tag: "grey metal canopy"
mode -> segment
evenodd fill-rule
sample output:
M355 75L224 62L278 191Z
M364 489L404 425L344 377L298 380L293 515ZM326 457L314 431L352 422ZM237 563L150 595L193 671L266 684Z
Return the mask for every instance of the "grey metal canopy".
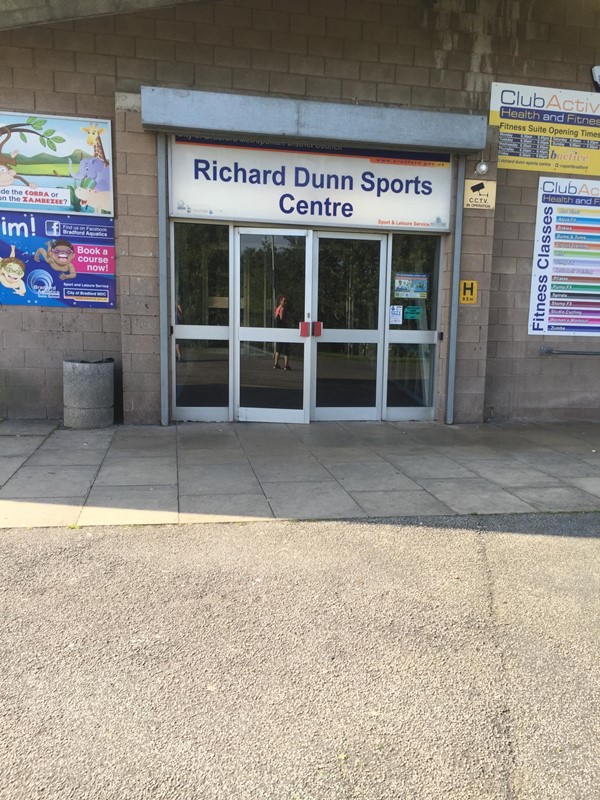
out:
M359 143L365 145L395 146L462 153L480 152L486 147L487 121L485 116L396 108L320 102L281 98L152 87L141 87L142 124L145 128L176 133L199 133L223 136L232 134L259 137L347 142Z

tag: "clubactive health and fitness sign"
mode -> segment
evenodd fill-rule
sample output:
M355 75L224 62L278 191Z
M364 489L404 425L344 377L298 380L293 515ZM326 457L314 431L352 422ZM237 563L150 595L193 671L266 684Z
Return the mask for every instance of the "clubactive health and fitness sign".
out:
M600 336L600 181L552 177L540 177L539 183L537 216L528 333L541 335Z
M451 157L446 154L369 150L338 147L221 141L190 137L174 137L171 149L171 214L175 216L221 220L303 225L445 231L449 229L451 186Z
M492 88L489 119L490 125L499 127L498 168L596 176L600 174L600 94L540 87L493 83Z

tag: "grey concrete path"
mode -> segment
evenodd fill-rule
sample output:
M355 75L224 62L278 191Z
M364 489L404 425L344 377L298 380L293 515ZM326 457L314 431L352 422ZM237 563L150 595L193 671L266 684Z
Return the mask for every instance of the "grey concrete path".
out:
M600 513L424 517L408 519L224 524L15 529L0 532L0 800L464 800L598 800L600 781Z
M0 527L184 523L286 519L345 519L437 515L583 511L600 510L600 427L599 423L444 425L417 423L316 423L306 426L263 424L184 424L168 427L125 426L93 431L66 430L51 422L9 421L0 422Z

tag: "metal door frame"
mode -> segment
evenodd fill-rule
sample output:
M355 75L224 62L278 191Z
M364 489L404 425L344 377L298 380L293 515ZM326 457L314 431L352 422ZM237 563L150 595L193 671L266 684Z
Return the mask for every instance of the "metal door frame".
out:
M307 229L297 228L276 228L265 226L240 226L233 229L233 271L232 313L230 319L232 326L232 368L230 374L230 381L233 396L232 413L234 421L270 422L306 424L310 422L309 393L309 382L311 371L309 338L302 338L298 329L285 330L274 328L242 327L240 323L241 315L241 256L240 239L243 234L274 236L288 235L305 238L305 285L303 319L310 319L309 300L312 286L311 267L311 259L313 232ZM285 341L304 347L303 372L303 403L301 409L262 408L244 407L240 405L240 358L242 341Z
M384 339L386 270L388 253L387 242L388 234L326 231L317 231L314 237L312 256L313 290L311 309L311 319L317 320L317 311L319 276L319 241L323 239L343 239L351 241L380 241L378 323L377 329L363 330L323 329L321 337L311 337L310 347L311 351L311 390L310 419L315 421L336 420L376 421L382 419ZM376 396L375 405L371 407L316 407L316 393L317 347L319 342L328 343L358 343L377 344L376 375Z

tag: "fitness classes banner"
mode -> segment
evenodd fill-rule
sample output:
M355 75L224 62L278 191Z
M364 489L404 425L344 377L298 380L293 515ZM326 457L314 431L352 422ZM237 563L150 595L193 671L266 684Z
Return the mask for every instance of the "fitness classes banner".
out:
M541 177L539 181L537 218L528 332L539 335L600 336L600 181L550 177Z

